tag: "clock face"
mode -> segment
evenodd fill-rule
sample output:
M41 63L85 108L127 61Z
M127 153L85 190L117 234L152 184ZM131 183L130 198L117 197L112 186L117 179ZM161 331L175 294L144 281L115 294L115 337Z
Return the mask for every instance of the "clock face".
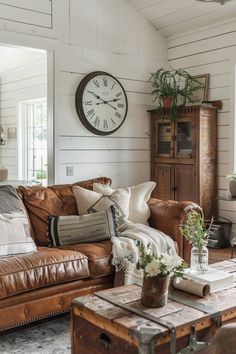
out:
M112 133L118 129L123 123L126 117L128 107L126 94L120 82L116 78L109 74L104 72L93 72L85 77L78 86L76 93L75 102L78 115L85 127L96 134L103 135L107 135Z

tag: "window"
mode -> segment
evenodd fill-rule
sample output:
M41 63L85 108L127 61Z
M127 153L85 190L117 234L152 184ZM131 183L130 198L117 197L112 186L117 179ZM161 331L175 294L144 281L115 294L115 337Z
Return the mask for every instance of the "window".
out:
M20 179L39 182L43 185L47 185L47 111L47 102L45 97L37 100L21 102L20 107L21 114L20 125L21 136L19 149L20 155L19 157L22 162L22 169L20 172Z

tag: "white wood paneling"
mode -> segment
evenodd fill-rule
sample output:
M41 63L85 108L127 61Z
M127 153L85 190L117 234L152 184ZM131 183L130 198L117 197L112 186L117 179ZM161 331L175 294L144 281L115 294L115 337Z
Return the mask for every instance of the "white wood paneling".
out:
M55 50L55 165L56 175L55 182L67 182L102 175L114 178L117 184L133 184L142 182L150 178L150 117L147 110L155 106L151 93L151 88L148 80L151 73L167 63L167 47L165 38L158 32L125 0L60 0L52 0L52 7L48 6L48 2L44 0L40 2L26 0L22 6L20 0L10 0L9 7L15 6L23 9L17 12L17 17L23 10L22 22L12 21L12 14L8 14L4 20L0 18L0 30L24 34L16 39L18 45L21 39L32 46L35 38L35 46ZM110 136L103 137L97 136L88 131L81 123L76 113L74 99L76 89L83 76L95 70L102 70L112 74L120 80L127 93L129 106L126 121L119 130ZM23 92L23 83L16 87L19 80L19 76L3 77L2 85L5 89L1 96L2 121L5 127L15 125L13 110L17 107L14 102ZM44 74L41 70L37 75L37 87L40 91ZM74 166L74 176L66 177L66 168L68 164ZM27 20L26 13L33 12L32 23ZM52 14L50 29L47 22L42 22L49 19ZM51 42L45 38L58 39ZM26 96L28 79L24 91ZM8 5L5 0L0 5Z
M39 12L47 14L51 14L51 5L52 1L50 0L39 0L41 1L35 0L23 0L25 1L19 0L1 0L1 4L4 4L11 7L16 7L20 9L25 9L30 10L35 12Z
M81 163L71 165L74 169L74 177L66 176L66 164L60 164L59 167L58 179L58 183L74 183L72 182L83 180L100 176L109 176L112 180L113 186L128 186L135 185L141 183L150 179L150 162L143 162L139 163L135 162L129 162L125 163L120 162L110 163L79 164Z
M150 141L148 137L138 138L131 138L127 139L126 137L117 137L111 136L105 136L107 137L97 136L86 137L80 136L60 136L60 145L61 149L66 150L97 150L101 149L110 151L111 150L146 150L150 149Z
M33 10L25 9L21 7L17 7L8 5L5 5L0 3L0 18L6 20L8 20L20 23L33 25L42 27L51 28L51 14L44 13L40 12L37 12Z
M159 30L167 37L173 36L185 33L189 31L197 30L205 26L214 25L218 22L232 19L235 15L236 7L236 1L227 2L223 7L218 3L210 1L208 2L201 2L194 0L139 0L127 0L134 8L138 10L141 15L152 24L155 28Z
M223 105L222 110L218 110L217 125L217 146L218 178L218 196L225 196L228 188L228 184L225 178L227 174L232 168L233 163L232 158L232 133L234 126L232 118L234 114L233 110L234 102L232 102L233 97L232 93L234 88L232 85L233 78L232 77L233 68L236 62L234 51L236 54L236 26L235 21L221 27L217 26L207 29L172 38L168 42L168 52L169 62L173 67L186 69L193 75L197 75L206 73L210 73L210 81L208 98L211 100L222 100ZM235 223L234 228L236 228L236 218L232 209L233 203L219 201L219 215L226 216Z
M92 48L96 48L97 42L97 6L94 6L94 0L86 0L86 7L83 0L71 0L70 6L71 22L71 26L70 41L72 45L76 45L84 47ZM78 22L78 15L79 14L80 19Z

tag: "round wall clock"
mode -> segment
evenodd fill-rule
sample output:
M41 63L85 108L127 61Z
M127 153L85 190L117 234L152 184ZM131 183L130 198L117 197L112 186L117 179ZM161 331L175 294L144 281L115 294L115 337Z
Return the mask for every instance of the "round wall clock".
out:
M79 117L84 126L92 132L99 135L107 135L116 131L123 123L126 117L128 106L127 97L124 89L120 82L115 77L105 72L97 71L89 74L81 81L77 89L75 99L76 109Z

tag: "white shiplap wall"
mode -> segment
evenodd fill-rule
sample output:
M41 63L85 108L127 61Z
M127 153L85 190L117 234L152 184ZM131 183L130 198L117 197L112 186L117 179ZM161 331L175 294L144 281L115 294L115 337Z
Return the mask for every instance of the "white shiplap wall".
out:
M152 71L167 63L167 51L166 40L124 0L52 0L52 25L50 29L40 25L36 21L34 26L27 22L21 23L5 20L5 27L0 23L0 41L9 37L11 42L26 45L39 47L54 51L54 70L55 90L54 94L55 110L55 183L69 183L77 180L104 175L112 178L115 185L125 185L138 183L150 179L150 118L146 110L154 106L150 93L151 89L147 81ZM129 103L128 115L125 122L119 130L110 136L104 137L97 136L86 130L79 120L75 111L74 98L76 89L81 79L87 74L96 70L101 70L109 72L120 80L126 89ZM68 165L74 167L74 176L66 176L66 169ZM38 2L36 0L32 9L36 11ZM11 4L16 5L17 0L11 0ZM46 8L47 0L41 4ZM51 14L49 10L43 12Z
M69 35L68 42L60 46L56 59L58 74L56 78L56 128L58 140L56 144L56 183L71 182L100 175L110 176L116 185L127 185L139 183L150 179L150 117L146 111L152 106L151 88L147 81L151 71L166 63L167 56L165 40L132 8L123 0L113 0L87 1L85 6L84 1L70 0ZM126 121L118 131L111 135L105 137L92 134L81 124L75 109L74 99L76 88L83 77L87 74L97 70L105 71L117 77L122 83L127 93L129 105ZM73 166L74 176L66 176L66 169L68 165Z
M234 119L234 91L236 55L236 20L228 23L222 23L217 26L213 26L210 28L176 37L169 38L168 43L168 59L169 63L172 67L185 69L194 75L210 73L209 100L222 100L223 106L222 110L218 110L217 125L217 131L218 185L218 196L225 196L227 191L228 186L225 177L234 167L234 152L233 133L235 128ZM233 221L235 231L236 229L236 202L219 200L219 215L224 216Z
M30 64L25 65L1 74L0 89L0 124L3 128L5 133L6 141L5 145L0 146L0 166L3 166L8 169L8 179L13 180L18 180L18 140L8 140L7 129L13 127L17 129L19 135L18 118L19 102L33 99L47 96L47 66L46 55L42 58Z

